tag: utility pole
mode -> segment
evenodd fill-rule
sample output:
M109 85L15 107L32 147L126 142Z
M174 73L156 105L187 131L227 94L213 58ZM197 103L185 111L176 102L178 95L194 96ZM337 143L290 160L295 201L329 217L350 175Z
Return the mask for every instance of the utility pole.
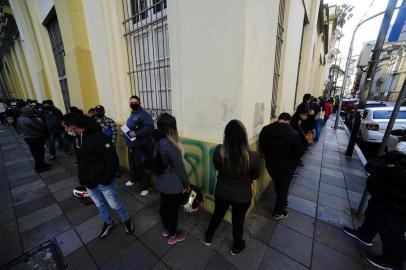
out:
M392 112L390 120L387 127L381 144L378 151L377 156L381 156L384 152L395 122L402 103L406 96L406 79L405 79L402 86L401 91L397 99L396 103Z
M370 89L372 85L372 82L380 55L393 14L396 7L397 0L389 0L381 25L375 46L372 55L367 72L365 83L361 89L360 96L359 107L356 114L354 124L347 149L346 154L348 156L352 156L353 151L358 134L361 121L360 109L363 110L365 106L369 93ZM337 118L341 116L336 115ZM347 61L351 61L348 58Z

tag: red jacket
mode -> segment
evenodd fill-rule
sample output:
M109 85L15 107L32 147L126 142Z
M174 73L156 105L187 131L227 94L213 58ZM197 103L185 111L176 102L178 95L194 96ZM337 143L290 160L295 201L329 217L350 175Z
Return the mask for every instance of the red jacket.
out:
M332 105L329 101L325 103L325 118L331 117L329 116L332 114L332 110L333 106Z

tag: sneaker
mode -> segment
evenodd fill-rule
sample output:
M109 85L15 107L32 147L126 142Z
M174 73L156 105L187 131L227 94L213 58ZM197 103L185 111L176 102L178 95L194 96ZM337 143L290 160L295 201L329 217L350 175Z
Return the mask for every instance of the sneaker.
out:
M163 237L168 237L169 235L169 233L167 229L163 229L162 234Z
M143 190L140 195L142 196L146 196L149 195L149 190Z
M128 219L128 220L124 222L124 224L125 230L127 234L132 234L134 231L134 227L131 221L131 219Z
M128 187L135 185L133 184L135 183L131 181L131 180L128 181L124 184Z
M212 242L211 237L208 236L208 232L206 232L205 235L205 240L201 242L205 245L208 246L212 245Z
M401 269L402 268L397 268L392 265L389 263L387 261L383 256L377 256L367 255L366 257L367 261L376 267L380 269L391 270Z
M48 158L51 160L55 160L56 158L56 156L52 155Z
M286 210L284 213L280 214L274 214L273 217L276 221L277 220L283 219L288 217L288 213Z
M356 230L352 229L348 227L343 227L343 232L348 235L356 239L361 243L367 246L373 246L372 241L366 239Z
M169 245L173 245L184 240L185 240L186 236L185 234L181 233L176 233L176 235L172 237L169 238L167 242Z
M244 250L246 245L244 240L242 240L241 244L236 245L235 243L233 247L231 250L231 254L234 256L238 255L240 253Z
M102 230L99 235L98 238L99 239L103 239L107 238L108 235L110 231L115 225L115 223L113 222L110 224L104 223Z

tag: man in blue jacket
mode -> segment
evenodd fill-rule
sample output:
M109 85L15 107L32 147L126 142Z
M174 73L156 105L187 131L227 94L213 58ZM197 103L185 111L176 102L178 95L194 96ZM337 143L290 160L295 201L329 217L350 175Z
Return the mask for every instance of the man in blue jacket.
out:
M128 156L130 172L130 178L126 185L128 186L132 186L136 180L140 182L141 190L142 188L141 196L148 196L151 185L150 175L146 173L143 163L145 156L143 152L144 139L151 135L154 129L154 125L152 117L145 109L141 107L141 99L137 96L130 96L130 103L131 113L126 124L130 131L128 135L132 138L137 138L134 140L130 140L127 136L125 137L128 150Z

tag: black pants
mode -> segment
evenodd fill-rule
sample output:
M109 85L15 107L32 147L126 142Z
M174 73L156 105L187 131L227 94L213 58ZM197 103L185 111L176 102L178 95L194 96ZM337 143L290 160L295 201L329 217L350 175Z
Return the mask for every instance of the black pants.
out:
M288 204L288 193L290 185L291 182L294 174L294 172L274 172L270 170L268 170L274 184L276 193L277 194L276 203L275 205L274 214L279 215L283 214Z
M35 169L40 169L45 165L44 160L44 149L45 139L41 138L25 138L25 140L29 147L31 153L34 159L35 163Z
M181 204L183 196L182 193L174 194L166 194L161 192L160 213L161 220L163 224L164 230L165 228L168 232L170 237L176 235L177 229L178 218L179 208Z
M383 203L372 198L369 201L367 209L365 213L365 218L363 224L358 228L358 232L364 236L367 239L371 241L375 237L377 233L379 234L383 245L383 255L387 261L397 268L402 269L406 256L406 215L403 213L395 211Z
M243 228L245 220L245 216L250 206L251 200L245 203L241 203L229 201L215 196L215 207L213 215L212 215L206 235L207 240L211 241L212 237L213 237L216 230L220 224L224 217L231 204L232 210L232 219L233 233L234 245L238 245L242 242L243 232Z
M150 175L146 173L146 172L143 165L144 155L141 149L139 148L129 148L128 153L129 164L130 174L130 180L133 181L140 181L140 185L142 190L146 190L150 188L151 186L151 182Z
M2 125L6 125L7 124L6 121L6 117L5 113L0 113L0 121Z

